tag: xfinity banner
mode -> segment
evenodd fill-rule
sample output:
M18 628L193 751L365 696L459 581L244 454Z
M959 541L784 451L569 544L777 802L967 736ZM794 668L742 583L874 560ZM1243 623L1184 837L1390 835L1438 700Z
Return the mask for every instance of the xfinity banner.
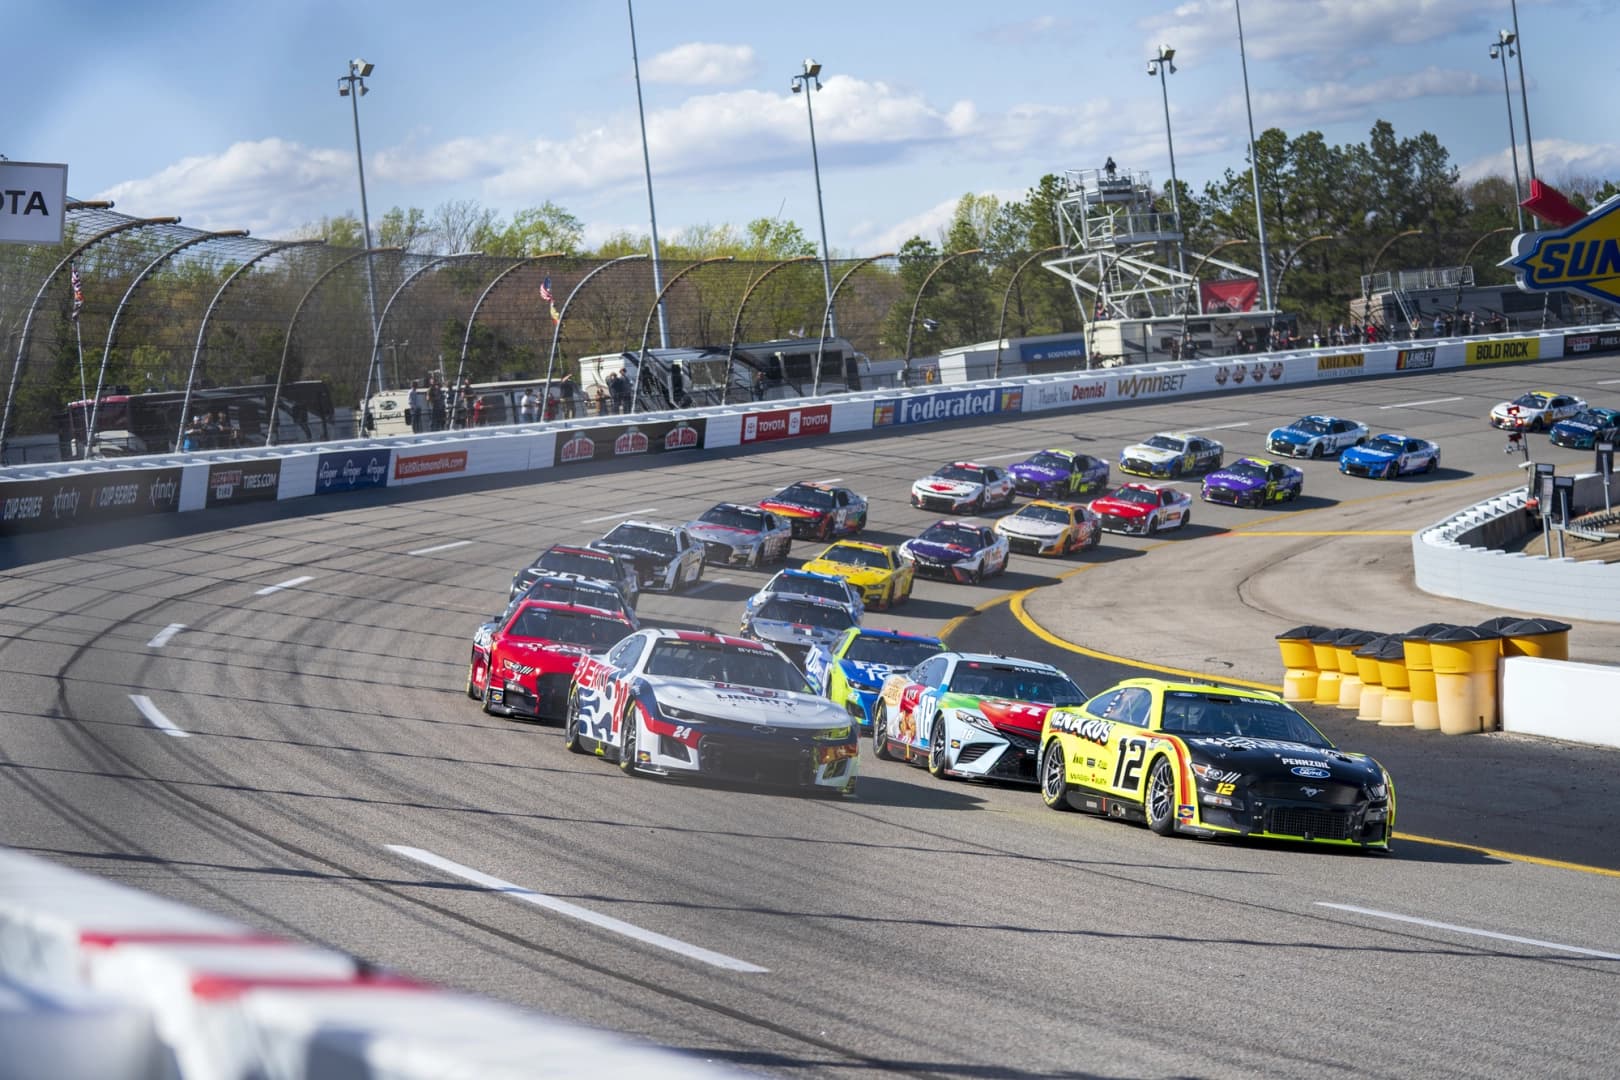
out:
M93 525L178 510L181 468L160 469L91 473L44 480L11 481L0 483L0 535L15 535L69 527Z
M280 458L229 464L213 464L209 466L206 506L210 508L247 502L272 501L277 498L281 464Z
M590 428L574 432L558 431L554 462L557 466L581 464L647 455L655 455L699 449L703 444L706 428L706 418L697 418L689 420L658 421Z
M873 427L967 419L1022 411L1024 386L996 387L929 394L906 398L879 400L874 404Z
M360 489L386 486L391 462L392 451L385 449L361 449L357 450L324 453L319 456L315 480L315 494L343 493Z

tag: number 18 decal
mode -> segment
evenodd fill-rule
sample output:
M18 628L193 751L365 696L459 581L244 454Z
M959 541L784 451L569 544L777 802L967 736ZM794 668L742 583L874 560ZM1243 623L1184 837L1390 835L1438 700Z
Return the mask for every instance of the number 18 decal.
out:
M1148 744L1147 740L1142 738L1122 738L1119 743L1118 757L1112 785L1117 790L1137 790Z

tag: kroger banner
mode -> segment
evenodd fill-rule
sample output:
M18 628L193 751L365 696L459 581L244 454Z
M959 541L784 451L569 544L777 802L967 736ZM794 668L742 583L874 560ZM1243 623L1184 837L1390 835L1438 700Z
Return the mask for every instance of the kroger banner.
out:
M149 515L174 512L178 509L181 471L178 467L79 474L44 480L7 481L0 484L0 536L96 524Z
M967 419L1004 413L1022 412L1024 386L1014 386L934 393L905 398L880 400L874 403L873 426L877 427Z
M386 486L393 452L386 449L359 449L357 450L323 453L319 457L316 469L315 494L341 493L366 488Z

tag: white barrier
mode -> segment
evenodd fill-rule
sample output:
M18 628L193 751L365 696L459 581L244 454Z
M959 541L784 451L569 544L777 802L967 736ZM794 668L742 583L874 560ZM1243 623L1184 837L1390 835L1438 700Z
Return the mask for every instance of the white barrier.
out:
M735 1075L678 1054L632 1044L607 1034L376 971L343 954L259 934L239 924L27 855L0 850L0 1079L85 1076L123 1080L412 1080L456 1076L509 1080L543 1075L591 1080L620 1076L654 1076L693 1080Z
M1620 713L1612 704L1620 699L1620 667L1527 657L1507 657L1502 660L1501 689L1502 726L1504 731L1620 748Z

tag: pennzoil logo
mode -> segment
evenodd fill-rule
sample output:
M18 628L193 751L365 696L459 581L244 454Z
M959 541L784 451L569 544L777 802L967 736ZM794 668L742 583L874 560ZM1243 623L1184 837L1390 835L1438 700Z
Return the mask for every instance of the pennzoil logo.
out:
M1564 229L1538 234L1521 234L1515 238L1512 257L1500 264L1517 272L1519 288L1528 291L1574 289L1608 303L1620 302L1620 199L1610 199L1594 213Z

